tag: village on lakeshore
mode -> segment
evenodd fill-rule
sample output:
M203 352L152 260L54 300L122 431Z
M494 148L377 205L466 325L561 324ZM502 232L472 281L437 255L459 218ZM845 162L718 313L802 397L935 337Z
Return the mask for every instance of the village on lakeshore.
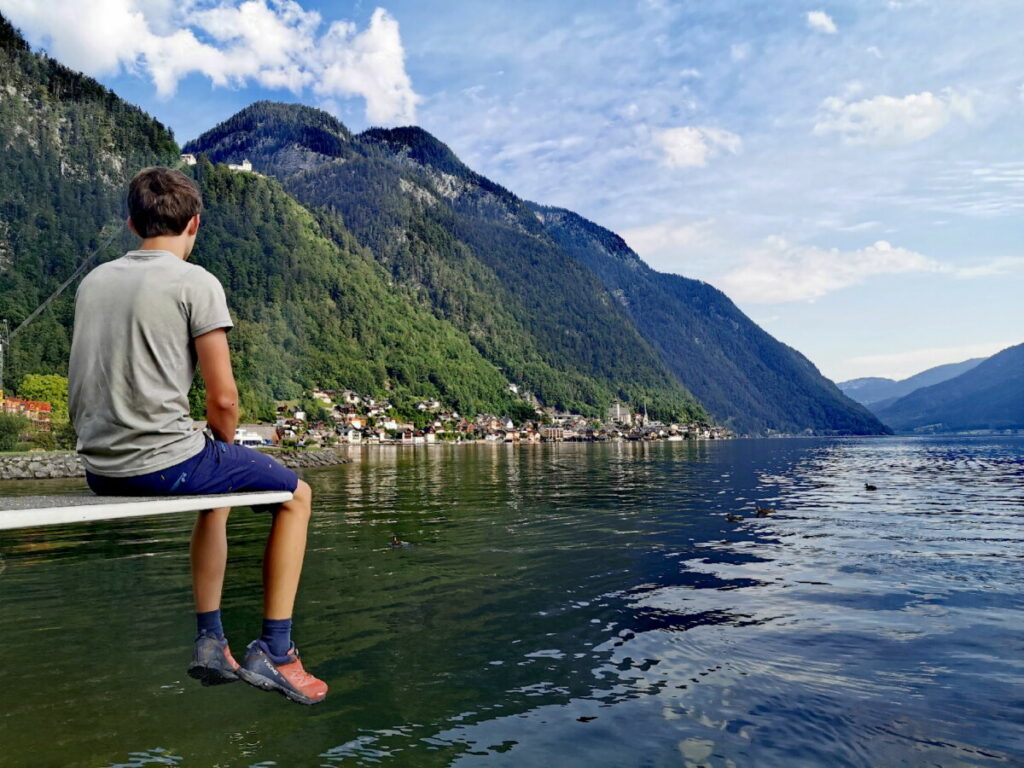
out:
M349 390L326 390L314 388L306 404L279 404L275 422L240 424L235 435L236 444L290 448L320 448L345 445L406 445L477 442L529 443L628 440L717 440L735 437L728 429L702 422L665 424L648 416L645 409L635 412L619 401L613 402L603 420L535 405L536 418L516 423L507 416L485 413L469 417L445 406L435 397L415 402L417 417L409 420L398 416L392 403ZM0 395L0 412L25 417L36 431L47 432L51 429L51 403ZM205 421L195 421L195 429L205 429Z
M645 411L631 412L627 406L617 401L610 406L603 420L549 408L536 407L536 418L516 424L507 416L483 413L468 417L446 407L435 397L414 403L419 415L415 420L402 419L393 414L394 408L389 401L361 395L351 390L329 390L313 389L312 400L320 406L317 415L295 406L280 405L275 424L248 424L240 426L235 441L243 444L320 447L342 444L393 444L410 445L449 442L560 442L565 441L725 439L734 436L725 428L704 423L666 424L648 417Z

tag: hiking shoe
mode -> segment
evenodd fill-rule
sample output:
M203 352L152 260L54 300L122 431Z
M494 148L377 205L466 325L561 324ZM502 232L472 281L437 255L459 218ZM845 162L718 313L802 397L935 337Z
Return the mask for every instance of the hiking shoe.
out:
M312 705L323 701L326 696L328 688L327 684L305 671L299 658L299 653L293 641L287 653L288 661L281 663L274 662L269 653L269 649L260 639L251 642L247 647L247 652L241 665L238 670L238 675L247 682L262 689L278 691L291 700L299 703Z
M201 681L204 686L215 685L232 682L239 679L238 671L239 665L232 656L226 639L222 640L213 635L202 632L196 638L194 646L193 660L187 671L188 675Z

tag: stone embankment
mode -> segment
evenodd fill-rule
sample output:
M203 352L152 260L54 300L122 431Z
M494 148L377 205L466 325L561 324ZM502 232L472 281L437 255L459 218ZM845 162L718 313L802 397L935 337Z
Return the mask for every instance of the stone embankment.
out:
M70 452L63 453L40 452L4 455L0 453L0 480L50 479L84 477L85 473L84 468L76 453ZM352 460L336 449L323 449L311 450L266 451L285 466L296 469L329 466L347 463Z

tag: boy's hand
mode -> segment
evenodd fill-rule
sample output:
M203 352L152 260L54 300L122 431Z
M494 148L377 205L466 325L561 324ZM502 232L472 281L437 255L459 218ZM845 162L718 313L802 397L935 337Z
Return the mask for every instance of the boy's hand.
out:
M237 387L233 375L225 328L219 328L196 337L194 341L201 373L205 384L206 394L207 423L216 438L226 443L233 443L234 436L239 416Z

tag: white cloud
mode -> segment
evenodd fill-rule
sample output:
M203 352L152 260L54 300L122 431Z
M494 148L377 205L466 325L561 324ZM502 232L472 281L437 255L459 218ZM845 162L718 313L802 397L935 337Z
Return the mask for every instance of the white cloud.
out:
M735 154L741 149L742 142L739 136L726 130L708 127L684 126L663 130L654 134L654 140L664 153L663 163L670 168L697 167L706 166L708 160L722 150Z
M838 30L833 20L828 14L821 10L807 12L806 17L808 26L812 29L827 34L835 34Z
M677 253L703 246L710 246L716 242L714 231L715 219L690 222L678 221L673 218L649 225L623 230L619 233L634 251L649 261L653 254L671 252Z
M744 60L750 55L750 43L736 43L731 45L730 50L730 56L733 62L738 62Z
M79 0L0 0L1 10L35 42L44 44L53 55L72 67L97 76L125 71L148 75L164 99L175 94L179 80L193 72L208 76L216 87L242 87L251 81L269 89L286 89L298 94L309 88L327 103L336 98L364 97L368 121L376 123L414 123L416 104L420 101L405 70L404 55L397 22L385 9L376 8L367 27L360 31L352 21L334 21L321 35L322 17L292 0L250 0L217 3L207 0L173 4L166 0L92 0L88 13L83 13Z
M898 98L886 95L882 95L856 102L849 102L841 97L830 97L823 102L813 131L816 135L839 134L846 143L891 146L913 143L929 137L945 126L955 117L969 119L973 118L973 106L969 98L950 89L946 89L937 95L927 91Z
M322 72L322 78L315 89L318 94L325 95L356 93L365 96L367 104L367 118L374 122L388 122L397 118L406 122L415 121L415 105L421 98L413 91L411 81L405 70L404 55L397 21L382 8L376 8L372 16L369 27L362 32L357 32L355 24L348 22L334 22L319 43L327 63Z
M898 380L904 379L928 369L940 365L962 362L969 359L990 356L1021 341L1003 340L969 345L924 348L905 352L859 356L843 361L844 369L849 372L848 378L857 378L865 376L881 376Z
M765 239L760 246L750 249L740 265L727 272L718 283L736 301L754 303L778 303L814 300L836 290L860 283L870 277L878 275L941 271L940 265L924 255L880 241L857 251L842 251L838 249L824 249L811 245L791 243L780 237L774 236Z
M1024 257L1018 256L1004 256L994 258L986 262L970 266L955 267L949 270L959 278L976 278L1015 274L1024 274Z
M921 273L962 280L1007 276L1024 276L1024 256L1002 256L965 263L950 263L880 240L869 246L855 250L825 249L812 244L792 242L780 236L769 236L757 242L745 241L730 234L730 223L708 219L688 220L684 217L672 217L652 224L621 230L620 235L649 265L658 270L704 279L724 290L735 301L750 304L775 304L815 300L835 291L863 283L876 276ZM836 228L849 234L879 228L879 221L867 221Z

